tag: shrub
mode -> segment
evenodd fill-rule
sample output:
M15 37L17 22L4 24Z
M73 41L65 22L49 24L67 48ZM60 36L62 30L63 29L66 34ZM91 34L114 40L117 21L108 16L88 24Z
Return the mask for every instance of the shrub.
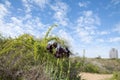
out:
M28 34L24 34L15 39L9 38L5 40L3 40L0 44L1 44L0 49L0 79L5 80L17 80L21 79L26 80L37 80L35 79L42 80L78 80L77 76L77 72L75 71L78 71L73 64L69 59L70 58L64 58L58 59L56 58L52 55L46 50L47 43L51 40L55 40L59 43L64 46L67 46L64 44L64 40L60 39L57 37L50 37L48 36L53 27L56 26L55 24L54 26L50 27L46 34L44 38L39 40L40 39L35 39L34 37ZM74 71L74 76L73 74Z
M113 76L110 80L120 80L120 72L115 72L114 71Z
M99 69L98 66L96 66L90 63L86 63L88 64L85 64L85 69L84 67L85 71L85 72L98 73L99 73Z

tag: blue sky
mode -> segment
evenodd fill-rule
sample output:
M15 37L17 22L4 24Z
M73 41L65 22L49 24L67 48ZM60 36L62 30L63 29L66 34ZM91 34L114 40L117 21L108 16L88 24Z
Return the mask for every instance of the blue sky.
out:
M100 56L105 58L109 57L109 52L111 48L115 48L118 49L119 53L119 58L120 56L120 0L0 0L0 33L1 33L5 36L17 37L18 36L24 33L28 33L33 35L41 39L44 35L49 26L53 24L58 24L58 27L53 30L50 35L51 36L58 36L68 41L69 45L74 53L80 56L84 55L83 54L83 50L84 48L86 52L85 55L87 57L95 57Z

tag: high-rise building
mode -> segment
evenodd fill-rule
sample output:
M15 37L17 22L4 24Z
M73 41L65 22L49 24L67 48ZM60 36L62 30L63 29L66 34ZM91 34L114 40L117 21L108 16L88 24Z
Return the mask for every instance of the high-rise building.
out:
M109 57L112 58L118 58L118 50L114 48L112 48L109 53Z

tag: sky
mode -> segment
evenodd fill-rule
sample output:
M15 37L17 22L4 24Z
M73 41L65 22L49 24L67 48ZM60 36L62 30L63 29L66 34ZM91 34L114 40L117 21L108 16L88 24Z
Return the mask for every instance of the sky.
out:
M109 56L109 52L111 48L115 48L118 50L119 54L119 59L120 57L120 0L0 0L0 32L3 36L8 37L10 37L9 36L14 38L22 34L27 33L33 35L38 38L42 38L47 30L51 25L56 24L59 26L53 29L50 35L51 36L58 36L68 42L71 50L76 56L83 56L83 52L85 49L85 56L88 57L92 57L92 58L100 56L103 58L108 58Z

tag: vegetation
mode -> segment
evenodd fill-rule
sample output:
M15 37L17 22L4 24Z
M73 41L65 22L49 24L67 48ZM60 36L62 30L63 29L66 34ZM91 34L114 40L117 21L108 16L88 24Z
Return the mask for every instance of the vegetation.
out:
M113 75L114 76L110 79L108 80L120 80L120 72L114 72Z
M38 39L34 38L34 36L28 34L24 34L18 37L13 39L14 38L5 38L0 35L0 80L79 80L79 78L77 76L79 71L74 62L73 64L69 59L70 58L58 58L54 57L50 52L46 50L46 47L49 41L54 40L63 46L67 47L67 45L65 45L65 41L57 37L49 37L49 35L50 31L57 25L54 25L50 27L46 33L46 34L43 39Z
M109 59L99 58L101 59L91 58L79 57L78 57L71 58L71 61L77 63L78 66L81 72L87 72L94 73L107 74L111 74L115 72L120 71L120 59Z
M72 63L76 63L76 67L82 72L86 72L95 73L100 73L100 70L98 66L93 64L92 63L87 61L87 58L83 57L83 58L76 57L70 61L74 62Z
M112 73L115 71L119 71L120 69L120 60L118 59L112 60L99 58L91 59L85 57L76 57L70 58L69 55L66 57L59 58L54 56L54 55L56 51L57 50L53 49L52 53L50 48L50 51L46 48L48 44L49 41L55 41L63 46L68 48L68 45L66 45L66 42L58 37L49 37L49 34L52 29L58 25L54 25L50 27L46 33L46 34L42 39L38 39L33 36L28 34L24 34L19 36L15 38L6 38L1 35L0 36L0 80L80 80L80 77L78 76L80 72L102 73ZM120 74L119 72L115 72L117 73L114 73L113 78L110 79L112 80L120 80ZM59 54L59 51L56 52Z

